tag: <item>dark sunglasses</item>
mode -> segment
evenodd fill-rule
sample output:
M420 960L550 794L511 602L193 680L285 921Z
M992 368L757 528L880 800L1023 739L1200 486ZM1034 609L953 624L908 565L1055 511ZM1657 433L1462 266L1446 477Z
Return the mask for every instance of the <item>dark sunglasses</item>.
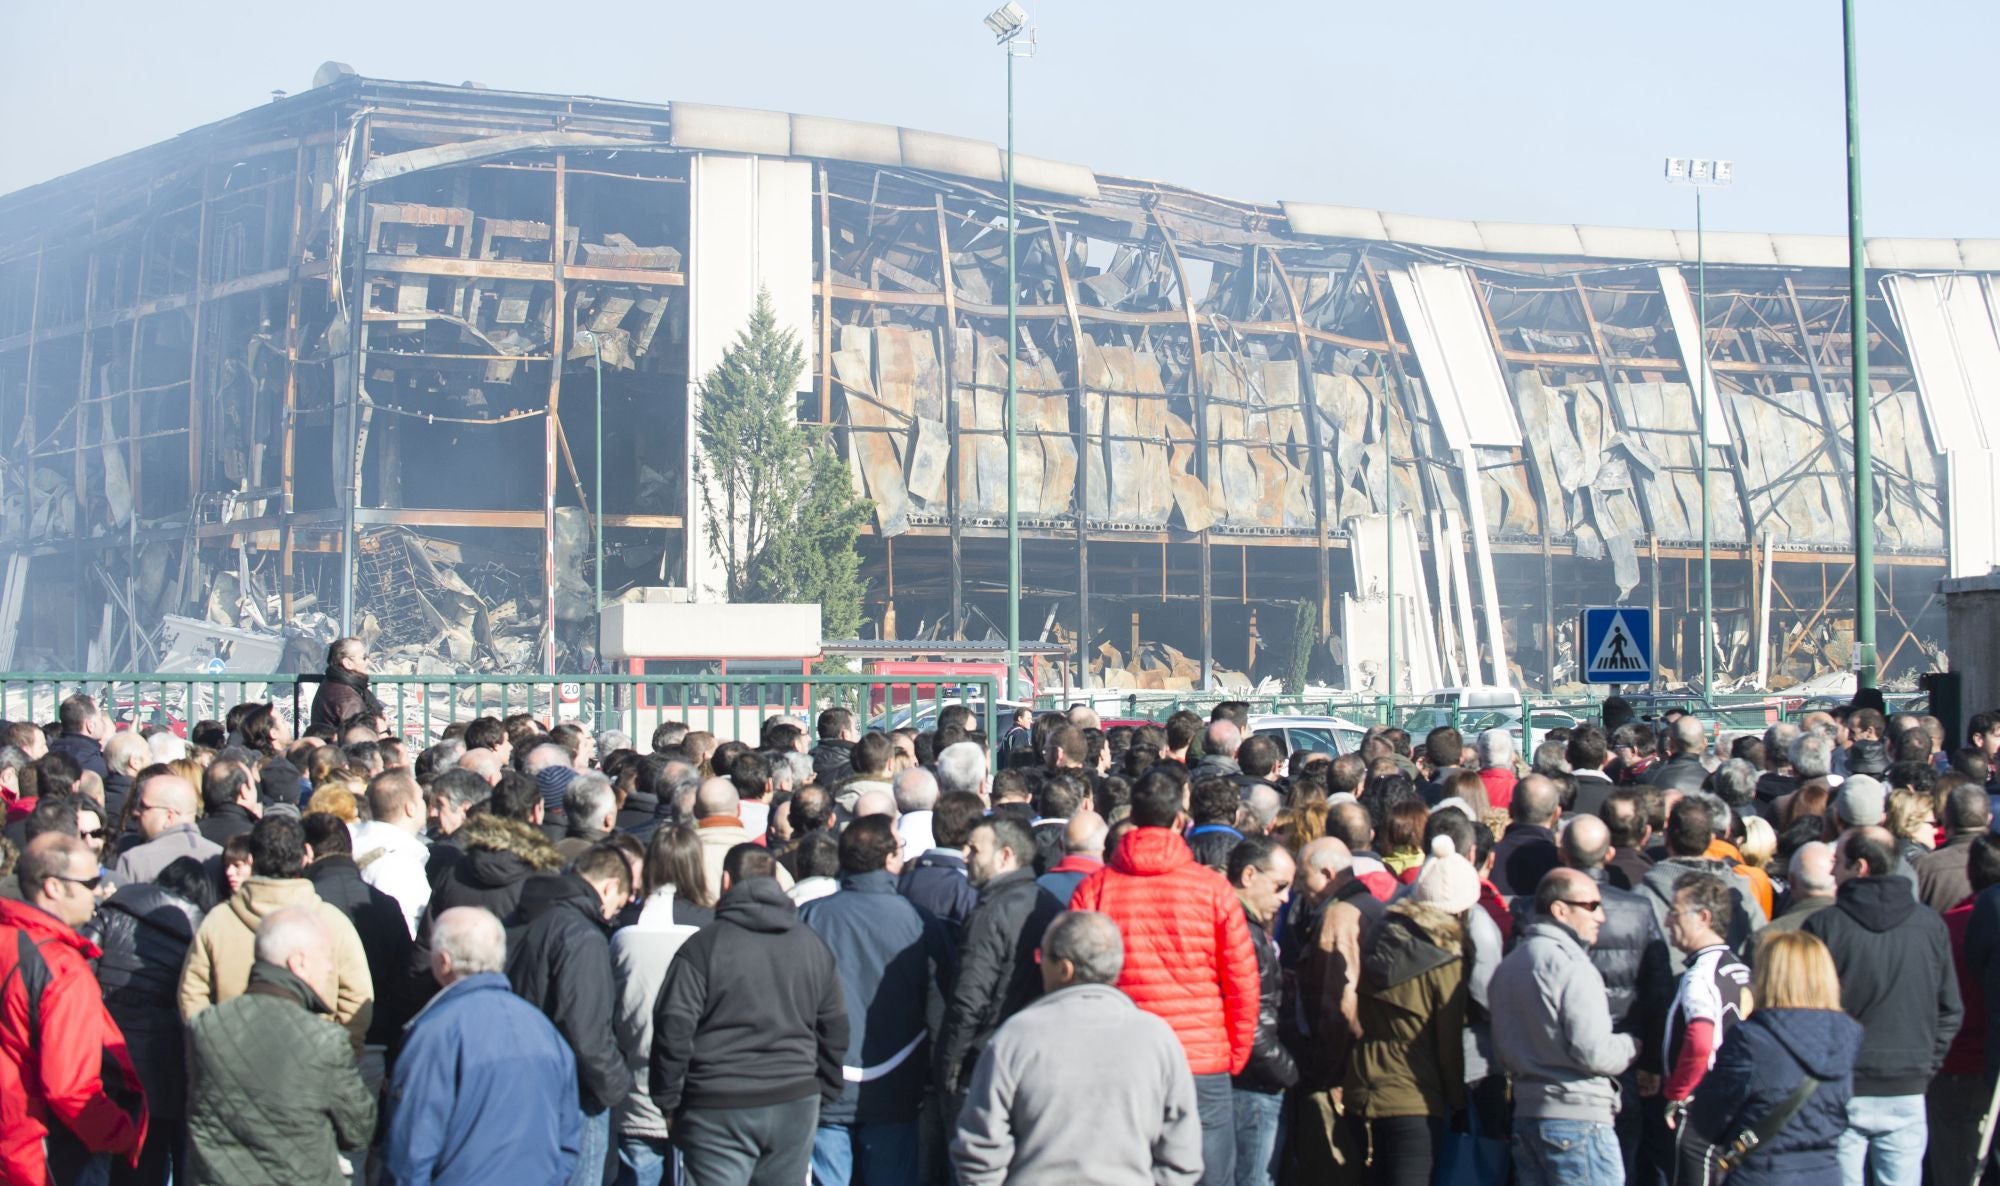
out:
M1588 901L1560 900L1568 906L1588 912L1595 912L1602 909L1602 899Z
M89 890L94 891L98 889L103 879L102 874L88 878L78 878L57 874L47 875L61 881L82 886Z
M80 838L87 839L103 839L107 834L106 829L102 828L90 830L83 830L79 832Z

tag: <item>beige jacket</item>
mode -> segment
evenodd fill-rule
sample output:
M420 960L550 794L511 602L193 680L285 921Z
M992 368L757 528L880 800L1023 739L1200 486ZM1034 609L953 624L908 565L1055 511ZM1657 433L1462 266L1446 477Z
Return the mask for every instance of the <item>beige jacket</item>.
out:
M187 1021L206 1008L244 993L254 961L255 930L262 919L282 908L298 905L312 905L333 938L336 990L331 1004L335 1019L347 1029L358 1054L372 1018L375 992L362 943L351 922L338 908L319 899L309 880L252 877L230 898L208 912L190 944L179 987L180 1012Z
M727 853L735 845L752 841L753 837L740 822L732 820L725 823L715 817L699 822L697 829L702 848L705 877L710 902L718 901L721 895L721 877ZM793 878L780 864L777 868L777 878L782 887L788 890L793 886Z

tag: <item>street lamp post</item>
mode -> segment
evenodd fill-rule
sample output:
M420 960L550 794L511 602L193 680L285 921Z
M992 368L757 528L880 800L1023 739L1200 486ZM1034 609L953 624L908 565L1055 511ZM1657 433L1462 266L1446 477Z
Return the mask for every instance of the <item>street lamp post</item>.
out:
M1015 192L1014 99L1014 60L1018 55L1016 44L1028 29L1028 13L1012 0L986 17L984 22L1006 55L1007 103L1006 180L1007 390L1004 421L1007 458L1007 488L1006 521L1008 557L1007 670L1005 693L1011 699L1020 662L1020 617L1021 579L1018 495L1017 408L1018 298L1016 247L1017 227ZM1034 41L1031 33L1024 43L1027 53L1033 53Z
M1699 407L1699 441L1702 520L1702 615L1703 697L1713 697L1715 644L1712 571L1711 414L1706 313L1705 248L1703 233L1702 192L1704 187L1728 185L1733 179L1733 162L1725 160L1667 158L1665 175L1670 184L1685 184L1694 187L1697 249L1697 316Z
M1865 245L1863 231L1854 0L1842 0L1843 27L1851 322L1852 396L1856 596L1855 661L1858 688L1875 688L1878 678L1876 650L1874 502L1872 480L1872 415L1869 370Z
M604 564L604 512L603 489L604 439L601 337L593 330L581 330L577 335L579 341L588 341L592 348L595 377L595 436L594 487L592 512L594 549L593 666L602 671L602 612L604 604L603 580Z

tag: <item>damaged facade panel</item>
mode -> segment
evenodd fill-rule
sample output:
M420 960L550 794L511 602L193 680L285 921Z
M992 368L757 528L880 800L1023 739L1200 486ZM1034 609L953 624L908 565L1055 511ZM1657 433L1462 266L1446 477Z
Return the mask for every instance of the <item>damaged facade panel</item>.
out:
M1132 687L1257 683L1304 662L1313 683L1386 688L1382 642L1398 621L1400 683L1497 679L1556 689L1575 678L1575 608L1618 601L1655 607L1666 679L1697 670L1702 460L1710 462L1722 672L1801 681L1845 662L1852 492L1849 303L1840 242L1758 236L1711 245L1706 316L1689 292L1684 234L1461 222L1292 203L1251 203L1039 161L1019 176L1015 335L1008 341L1006 200L993 145L818 117L377 81L350 76L0 201L0 556L11 579L0 617L18 667L143 666L158 658L168 616L323 640L349 608L395 669L588 667L592 528L602 521L607 587L704 584L706 533L690 530L692 389L766 286L811 358L801 415L830 428L873 515L861 546L871 632L948 638L991 634L1005 617L1008 357L1016 358L1017 468L1027 632L1073 648L1068 678ZM1988 559L1960 515L1992 488L1977 460L1994 450L1973 392L1999 355L1993 285L1978 243L1877 244L1869 298L1884 654L1892 678L1929 667L1942 647L1929 581ZM1393 537L1398 605L1377 592Z

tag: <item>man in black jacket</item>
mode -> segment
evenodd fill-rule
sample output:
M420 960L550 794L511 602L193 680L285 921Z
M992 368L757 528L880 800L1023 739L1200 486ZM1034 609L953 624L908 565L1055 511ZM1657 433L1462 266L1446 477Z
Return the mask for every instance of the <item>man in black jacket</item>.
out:
M1920 1181L1927 1136L1924 1090L1939 1069L1964 1016L1947 931L1942 919L1916 901L1907 878L1898 875L1897 840L1888 830L1872 826L1853 829L1841 841L1835 872L1840 884L1834 905L1809 916L1799 929L1822 939L1831 953L1839 975L1844 1010L1865 1027L1839 1152L1844 1179L1862 1181L1865 1166L1872 1164L1874 1181L1885 1186L1913 1186Z
M1667 743L1670 757L1653 769L1647 779L1650 784L1663 790L1693 791L1699 789L1706 780L1709 771L1703 757L1707 747L1705 731L1700 719L1691 715L1682 715L1669 725Z
M820 937L800 922L796 908L775 880L776 863L765 849L746 842L726 853L715 922L691 938L675 954L655 1005L647 1089L668 1125L690 1181L793 1186L806 1180L820 1108L839 1101L845 1085L843 1066L849 1043L848 1016L833 954Z
M413 955L412 940L400 905L393 897L363 880L353 855L351 835L345 822L329 813L314 812L302 818L308 863L303 874L320 898L345 913L360 938L376 994L376 1006L365 1040L368 1047L390 1047L399 1041L402 1028L413 1014L403 990Z
M612 1034L616 992L608 935L608 922L630 900L631 869L617 848L602 846L585 851L566 872L534 875L524 884L519 907L511 922L506 972L514 993L541 1009L569 1044L575 1056L582 1123L582 1149L570 1186L599 1186L610 1147L610 1108L623 1101L632 1088L632 1076Z
M1509 807L1510 825L1497 843L1491 879L1500 893L1509 897L1532 896L1543 875L1561 863L1554 839L1554 829L1561 814L1560 796L1554 783L1543 774L1529 774L1517 782Z
M1244 910L1256 956L1260 992L1258 1019L1248 1063L1231 1080L1236 1126L1236 1164L1240 1176L1248 1168L1250 1181L1270 1182L1276 1178L1277 1138L1285 1092L1299 1081L1299 1071L1293 1056L1280 1039L1279 1016L1283 979L1278 950L1270 931L1289 896L1297 865L1287 850L1268 836L1252 835L1239 842L1229 855L1226 872Z
M262 813L255 777L244 764L218 756L203 773L202 792L205 814L197 828L205 838L222 846L237 835L247 835L255 826Z
M933 848L922 854L906 854L907 859L897 879L898 893L945 924L954 938L977 904L980 896L971 883L963 849L973 828L985 811L979 796L967 791L950 791L940 796L932 815Z
M971 884L979 891L978 903L964 925L958 945L958 968L937 1042L935 1077L953 1104L947 1113L955 1116L957 1099L986 1043L1000 1024L1042 993L1034 955L1044 931L1064 906L1036 883L1033 865L1035 842L1029 827L1011 816L995 815L977 823L967 840L966 857Z
M927 1024L941 1009L940 987L949 963L949 942L939 921L896 893L894 873L899 842L888 816L870 816L853 821L839 836L840 888L836 893L803 904L799 916L833 951L848 1012L849 1051L845 1065L846 1088L839 1101L822 1107L813 1143L813 1180L821 1186L847 1186L848 1182L885 1183L914 1182L920 1177L918 1119L927 1084Z
M822 710L815 725L819 743L807 754L813 763L817 784L831 791L854 774L852 761L854 747L859 738L854 726L852 713L846 708L835 707Z

